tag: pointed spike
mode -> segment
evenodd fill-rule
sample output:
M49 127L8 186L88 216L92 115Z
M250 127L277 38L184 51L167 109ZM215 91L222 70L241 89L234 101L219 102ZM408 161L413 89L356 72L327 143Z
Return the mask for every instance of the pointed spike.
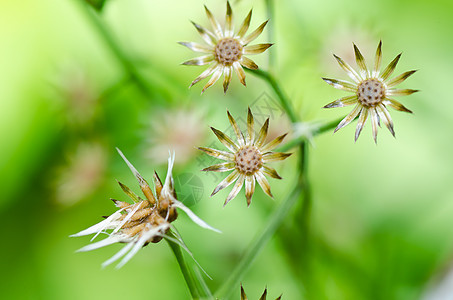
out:
M262 295L259 300L266 300L267 296L267 287L266 287Z
M237 34L237 35L239 38L243 38L249 27L251 19L252 14L252 10L250 10L250 11L244 20Z
M243 288L242 283L241 284L241 300L248 300L248 299Z
M382 80L387 80L394 71L399 60L402 54L403 53L401 53L397 55L394 60L392 60L382 73L381 76Z
M378 75L380 70L382 58L382 49L381 51L382 45L382 40L380 40L379 44L376 51L375 59L374 72L373 76L377 76L377 73Z
M139 202L143 200L135 194L132 190L125 185L119 181L117 180L118 183L122 189L134 202Z
M137 179L139 183L141 189L143 193L150 203L153 205L157 202L156 201L149 185L147 182L131 163L129 161L121 151L119 148L116 148L118 152L123 159L125 161L129 168Z
M366 76L368 76L368 71L366 65L365 60L363 56L357 46L353 43L354 50L357 64L362 73Z
M153 176L154 180L156 192L156 196L158 200L160 197L161 192L163 187L163 185L156 171L155 170Z
M125 208L130 206L130 204L126 202L121 201L111 198L110 198L114 203L116 207L121 208Z

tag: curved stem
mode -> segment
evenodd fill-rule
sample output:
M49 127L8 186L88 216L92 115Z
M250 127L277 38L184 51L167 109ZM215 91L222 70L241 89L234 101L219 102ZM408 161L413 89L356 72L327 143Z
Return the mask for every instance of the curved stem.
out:
M213 299L212 294L201 275L199 271L188 267L183 255L182 251L181 246L170 239L166 239L176 258L180 268L190 292L193 299ZM166 234L170 237L174 239L178 239L171 230Z
M167 240L167 241L175 256L185 280L193 299L199 299L200 297L200 293L194 282L194 280L191 273L188 268L183 256L180 246L175 243L171 241Z
M286 217L293 206L298 200L302 190L304 189L303 182L299 181L291 193L286 199L273 213L266 224L266 225L262 231L247 249L241 260L228 278L215 294L216 297L220 299L227 299L232 292L236 290L244 274L259 254L263 249L265 244L269 241Z
M119 45L116 41L111 33L97 14L91 9L87 3L83 3L79 0L75 0L83 7L81 9L86 15L93 25L98 31L100 35L116 57L122 66L126 73L130 76L131 80L135 82L144 95L151 96L153 92L151 86L140 73L136 67L131 61L131 59L127 56L125 52Z
M339 119L325 123L319 126L315 127L309 132L306 135L295 138L286 143L277 149L277 151L281 152L285 152L300 145L305 142L310 138L328 131L334 128L341 122L342 118Z
M274 40L275 17L274 10L274 0L265 0L266 7L267 11L267 19L271 21L268 26L267 30L268 34L268 38L269 42L273 42ZM275 64L276 51L275 47L272 47L269 52L268 59L269 59L268 63L268 67L270 71L273 71Z
M300 238L304 249L302 249L301 265L304 270L303 283L306 283L310 278L309 250L310 240L310 219L312 205L311 194L308 179L308 148L307 135L296 140L290 147L294 146L298 146L300 153L300 161L298 181L295 189L280 207L275 212L270 219L268 226L253 245L248 250L228 281L224 284L220 290L220 295L229 293L228 287L232 289L234 283L238 284L239 277L247 268L251 263L253 259L276 230L288 215L291 208L298 199L302 197L303 203L301 209L296 214L301 226ZM279 85L275 78L268 72L260 70L247 70L265 80L275 92L279 101L293 124L299 120L288 98ZM328 130L337 124L339 121L335 121L314 128L317 134Z
M259 69L255 70L246 69L246 70L263 79L270 85L278 97L280 103L287 114L292 123L294 123L298 121L298 117L297 117L291 104L289 99L284 93L273 76L268 72Z

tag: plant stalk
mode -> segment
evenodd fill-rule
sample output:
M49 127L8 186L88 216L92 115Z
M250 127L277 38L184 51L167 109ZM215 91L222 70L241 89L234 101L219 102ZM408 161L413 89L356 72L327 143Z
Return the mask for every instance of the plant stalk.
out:
M166 239L176 258L182 273L190 292L192 299L213 299L212 294L201 275L199 271L189 268L184 258L182 251L181 246L170 240ZM177 239L173 232L171 230L167 233L172 239Z
M292 123L296 123L298 121L298 117L296 115L289 99L284 93L275 79L273 75L272 75L268 72L258 69L254 70L246 69L248 71L261 78L267 82L274 91L276 94L282 107L288 115L289 118Z
M194 280L190 271L189 270L187 265L184 259L182 251L180 246L175 243L171 241L167 240L167 241L175 256L185 280L190 292L193 299L199 299L200 297L200 292L194 282Z
M291 149L296 147L307 141L310 136L313 137L321 134L330 130L334 128L341 122L342 118L329 122L323 124L318 127L314 127L313 130L306 135L294 138L277 149L277 151L281 152L285 152L291 150Z
M271 21L270 22L269 25L267 29L269 42L275 41L274 40L275 17L274 10L274 0L264 0L265 2L267 13L267 19ZM268 68L271 73L274 69L275 63L276 51L275 47L274 47L269 51L268 60Z
M244 255L239 263L224 283L215 294L216 297L220 299L227 299L233 291L234 291L238 288L243 275L248 269L262 250L263 250L264 246L274 234L286 217L293 206L298 200L302 190L304 189L302 182L298 182L296 186L291 193L271 216L264 228L254 241L251 244L247 249Z
M75 0L79 5L84 6L80 8L85 14L89 20L96 29L107 45L111 50L122 66L125 72L138 87L143 94L148 97L151 97L153 91L150 84L147 81L140 73L129 57L127 56L125 51L122 49L104 23L99 16L88 4L83 2L79 0Z

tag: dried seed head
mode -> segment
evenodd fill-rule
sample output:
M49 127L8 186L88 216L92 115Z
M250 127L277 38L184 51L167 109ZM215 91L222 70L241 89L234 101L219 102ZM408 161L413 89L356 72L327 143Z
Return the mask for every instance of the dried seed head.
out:
M335 132L349 124L358 117L355 136L356 142L367 120L370 120L372 127L373 139L377 144L377 137L378 129L382 123L386 126L393 136L395 136L393 121L388 110L388 106L399 111L412 112L396 100L391 96L400 96L409 95L418 91L411 89L395 89L394 87L404 81L415 72L414 70L405 72L391 79L390 79L402 54L397 55L381 72L382 52L382 43L380 40L376 53L374 66L371 70L367 68L365 61L357 46L353 45L357 65L359 70L355 70L339 57L334 55L341 68L345 70L355 83L340 80L323 78L328 84L338 89L353 92L355 95L344 97L336 100L326 105L325 108L343 107L355 104L354 108L338 125L333 132Z
M231 151L231 153L209 148L199 147L198 149L213 157L227 161L225 163L217 164L203 170L223 172L233 170L224 180L217 185L211 196L228 186L235 181L236 182L226 199L225 205L237 196L243 185L245 186L245 194L248 206L250 205L252 196L255 190L255 183L257 182L269 197L273 197L271 192L269 183L265 175L278 179L282 179L273 168L266 166L266 163L286 159L290 154L278 152L272 152L283 140L286 134L280 136L265 144L266 139L268 132L269 120L266 120L256 136L254 128L255 121L252 113L249 107L247 115L247 129L246 134L242 133L235 119L227 112L228 117L237 139L236 143L224 133L214 128L211 128L221 143Z
M230 38L226 38L219 41L215 48L215 60L221 64L225 66L231 66L235 62L239 60L242 56L243 47L238 40Z
M377 79L371 78L363 81L358 85L357 92L358 101L365 107L374 107L380 103L384 100L385 96L386 89L383 83Z
M223 86L224 92L226 93L233 77L233 72L236 73L242 85L246 86L245 75L243 67L254 70L258 69L257 63L245 56L263 53L273 44L267 43L251 45L250 43L256 39L263 31L268 21L263 22L256 30L246 35L250 25L252 12L250 11L237 32L234 32L232 8L227 0L227 8L224 29L205 5L205 9L207 16L212 26L212 31L208 30L197 24L192 22L198 32L208 45L202 45L190 42L180 42L178 43L196 52L205 53L201 56L184 62L183 65L194 65L198 66L210 64L208 69L201 74L191 83L190 87L211 75L211 78L203 88L202 93L208 88L217 82L222 75L224 75Z
M235 167L241 174L251 175L257 172L261 167L263 163L262 160L262 156L259 150L254 146L245 146L235 153Z
M154 176L156 184L157 195L153 194L151 189L147 184L145 190L143 190L143 181L141 176L137 176L138 172L129 162L122 153L118 150L125 161L136 176L144 194L148 193L156 201L144 200L137 196L127 187L120 183L121 189L135 202L132 204L112 199L116 206L120 209L100 222L82 231L70 236L82 236L91 234L95 234L94 239L101 233L108 233L108 238L88 245L78 251L88 251L103 247L115 243L124 243L128 244L110 259L103 263L103 267L109 265L123 256L124 257L117 267L121 267L135 255L140 248L150 243L156 243L160 241L172 227L171 222L177 219L177 213L176 208L179 208L186 212L191 219L197 224L202 227L217 231L199 218L188 208L183 204L177 200L173 185L172 170L175 158L173 153L169 158L167 176L163 186L156 172ZM180 246L184 244L178 234L176 241Z
M176 219L178 215L176 209L172 206L172 202L171 199L165 198L161 199L160 198L159 204L159 208L158 208L160 216L161 216L166 219L167 219L168 222L172 222Z

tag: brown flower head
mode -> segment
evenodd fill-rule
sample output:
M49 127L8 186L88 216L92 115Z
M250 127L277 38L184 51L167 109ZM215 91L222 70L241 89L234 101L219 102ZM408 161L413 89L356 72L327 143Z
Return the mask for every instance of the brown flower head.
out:
M166 233L173 228L171 223L176 220L178 215L176 209L177 208L181 209L186 212L191 219L200 226L211 230L218 231L207 224L199 218L188 208L176 199L176 194L173 183L172 170L174 162L174 154L169 156L168 163L168 170L164 186L158 175L154 171L155 195L152 191L148 183L135 168L126 158L118 148L119 153L125 161L137 179L145 199L142 199L126 186L120 182L118 182L123 191L130 197L133 203L130 203L112 199L112 200L119 209L104 220L72 236L81 236L95 234L92 240L96 238L100 233L106 233L108 237L98 242L85 246L77 251L88 251L100 248L115 243L125 243L126 245L116 254L101 265L105 267L124 256L123 260L116 266L119 268L129 261L142 247L150 243L158 243L162 238L166 238L180 244L186 249L184 244L175 230L171 236ZM176 234L177 239L173 238Z
M195 27L207 45L203 45L192 42L178 42L183 45L196 52L204 53L206 55L184 62L183 65L195 65L197 66L210 64L208 68L191 83L190 87L208 76L212 75L210 79L203 89L202 93L208 88L218 81L222 74L224 75L223 87L225 94L232 79L233 70L237 75L241 83L245 86L245 73L242 67L250 69L259 69L255 62L245 56L262 53L269 48L273 44L268 43L252 45L248 44L256 39L262 32L268 21L264 22L254 31L248 35L245 35L249 27L252 14L252 9L243 22L239 30L235 34L233 22L233 13L229 1L227 1L227 6L225 24L223 30L220 24L205 5L205 9L207 16L213 28L212 32L197 24L192 22Z
M381 119L393 136L395 136L394 125L387 107L390 107L396 110L413 113L397 101L393 99L393 96L400 96L409 95L419 91L411 89L396 89L395 86L403 82L410 76L416 72L416 70L412 70L390 79L402 54L400 54L381 72L382 51L381 50L382 42L380 42L377 49L375 57L375 63L372 70L367 68L364 58L354 43L354 49L356 61L359 68L358 72L353 69L350 65L334 54L335 58L339 64L347 73L354 82L325 78L323 78L324 81L336 88L353 93L355 95L347 96L327 104L324 108L331 108L355 105L353 109L336 127L335 132L352 122L358 116L358 122L355 134L355 140L357 140L367 119L371 118L372 131L375 142L377 142L377 132Z
M207 171L224 172L233 170L214 190L211 196L223 189L227 187L235 181L236 183L225 201L225 205L237 195L245 182L245 192L248 206L250 205L252 196L255 190L255 179L266 194L273 198L269 183L264 175L268 175L273 178L282 179L273 168L266 166L268 162L283 160L290 156L292 153L270 152L282 142L286 134L281 135L269 143L265 144L269 123L269 117L264 123L257 137L255 137L254 124L254 118L249 107L247 119L247 133L245 138L234 119L227 110L227 114L231 125L235 132L237 139L236 143L222 132L212 127L211 128L221 143L231 152L227 152L209 148L201 147L197 148L209 155L226 161L226 162L214 165L202 170Z

